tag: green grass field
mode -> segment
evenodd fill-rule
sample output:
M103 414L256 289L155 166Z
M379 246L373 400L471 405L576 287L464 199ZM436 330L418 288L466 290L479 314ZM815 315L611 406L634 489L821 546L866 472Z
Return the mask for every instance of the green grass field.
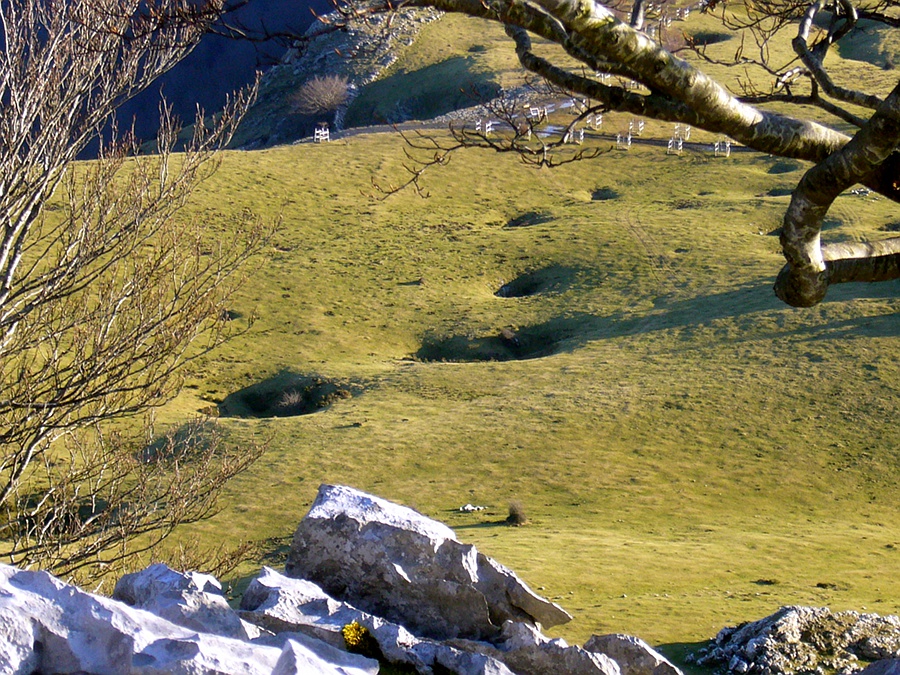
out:
M233 444L266 440L270 448L262 460L230 486L217 516L178 535L205 544L269 539L272 552L291 534L323 482L346 484L416 508L445 523L570 611L575 620L550 632L579 644L593 633L622 632L639 635L676 657L728 624L759 618L788 603L889 613L900 612L900 459L895 421L900 411L900 284L836 287L816 309L794 310L779 303L770 288L783 262L775 235L789 195L804 168L755 153L736 152L726 160L704 150L669 156L659 147L641 146L552 170L528 168L511 156L470 149L427 175L428 200L405 192L382 201L371 198L371 181L402 181L403 142L396 134L363 134L335 142L227 154L221 170L193 200L192 212L217 229L245 208L284 223L250 274L234 309L239 326L255 314L253 327L193 368L183 394L161 413L172 425L250 386L290 374L331 379L354 395L310 416L220 419ZM884 199L846 195L832 209L826 239L877 239L897 223L896 207ZM521 502L531 522L517 529L501 525L511 501ZM519 347L498 337L507 327L518 334ZM483 513L459 513L465 503L485 505ZM648 123L648 134L663 138L667 129ZM611 114L606 130L628 122ZM522 297L498 297L506 285Z

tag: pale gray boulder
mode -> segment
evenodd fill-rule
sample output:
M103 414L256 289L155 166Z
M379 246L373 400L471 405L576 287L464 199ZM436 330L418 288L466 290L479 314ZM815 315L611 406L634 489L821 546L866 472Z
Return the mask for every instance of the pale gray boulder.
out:
M112 597L133 607L149 611L178 625L195 630L245 640L256 636L250 635L239 617L229 605L219 582L213 576L196 572L179 572L159 563L138 572L125 575L116 583Z
M286 575L317 582L330 596L351 602L360 609L406 627L416 635L438 639L459 638L478 640L496 638L505 620L552 626L567 622L572 617L559 606L537 595L510 570L478 552L473 546L460 543L451 529L414 511L348 487L322 485L310 511L297 528L286 565Z
M32 622L24 619L16 613L4 610L4 600L0 595L0 673L15 675L28 675L37 671L41 657L35 649L35 644L38 639L37 626ZM4 593L3 584L0 584L0 593ZM0 579L4 571L0 570Z
M282 653L271 675L287 675L320 673L321 663L328 663L335 673L342 675L377 675L381 666L376 660L341 650L321 641L299 633L285 633L268 639L282 642Z
M348 671L344 665L346 654L339 665L328 663L303 644L265 645L198 631L179 626L154 614L105 597L87 593L44 572L24 571L0 564L0 626L11 643L5 646L1 672L11 675L30 675L35 672L59 674L90 673L109 675L270 675L368 675L377 663L359 656L361 667ZM297 654L303 654L302 669L291 671L290 664L297 662Z
M726 627L721 630L711 645L699 651L692 660L699 665L720 667L737 674L753 672L762 675L789 675L830 670L845 675L862 669L859 659L869 660L900 657L900 618L894 615L863 614L853 611L833 612L825 607L787 606L760 620L735 627Z
M517 675L545 675L558 673L568 675L621 675L622 671L617 663L605 654L595 653L577 646L571 646L561 639L551 639L544 635L534 626L528 623L508 621L503 624L500 638L491 645L471 641L453 640L449 643L462 649L478 650L503 663Z
M298 631L321 640L337 648L346 648L341 628L355 621L363 625L372 617L350 605L331 598L317 584L306 580L289 578L268 567L264 567L259 576L250 582L242 597L240 605L240 615L242 619L274 633L286 631Z
M385 660L392 663L412 666L420 673L427 675L439 666L456 675L512 675L511 671L498 661L480 653L469 653L432 640L416 637L402 626L372 615L331 597L316 584L307 580L287 577L270 568L264 568L260 576L252 581L242 597L240 614L244 620L276 633L291 631L308 635L337 648L346 648L342 630L346 625L356 622L368 631Z
M614 660L619 666L623 675L682 675L681 671L662 655L641 639L633 636L620 634L611 634L607 635L593 635L584 645L584 649L606 655Z

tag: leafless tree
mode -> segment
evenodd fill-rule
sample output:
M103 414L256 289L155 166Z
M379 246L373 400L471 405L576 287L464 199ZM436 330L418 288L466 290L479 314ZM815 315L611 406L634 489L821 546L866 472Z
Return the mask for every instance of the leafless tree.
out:
M302 84L294 96L294 104L299 112L305 115L320 115L326 113L334 112L348 101L350 97L350 84L345 76L337 75L317 75Z
M258 457L259 449L237 452L223 447L214 428L198 422L154 442L146 429L136 439L122 420L165 403L179 390L178 368L225 338L224 307L239 280L236 272L264 240L265 231L251 216L232 226L230 237L215 239L180 213L190 194L217 166L217 152L229 139L255 91L239 93L213 122L199 116L183 153L172 152L181 130L164 106L157 154L142 157L127 132L100 146L98 160L78 165L74 160L110 124L115 109L186 55L222 11L222 1L158 0L0 0L0 405L0 553L15 564L45 566L65 575L89 567L94 573L158 542L176 526L209 515L224 483Z
M602 3L594 0L406 0L401 7L432 7L449 12L457 12L503 24L523 67L565 90L590 101L590 112L618 111L687 125L728 136L753 150L815 163L799 182L785 215L781 243L787 263L776 280L775 293L793 306L813 306L822 300L830 284L852 281L880 281L900 278L900 238L850 244L821 244L820 234L826 213L838 194L858 183L894 201L900 201L900 85L885 97L854 89L854 83L835 83L825 64L826 55L864 18L891 28L900 25L893 0L876 0L860 8L851 0L755 0L733 6L711 0L689 5L671 0ZM727 28L741 32L741 47L731 63L756 73L734 92L700 68L704 60L687 61L670 52L673 42L648 29L663 14L685 18L685 9L715 14ZM372 4L351 3L337 8L344 21L363 20L367 13L390 11L395 3L377 0ZM772 63L770 45L787 31L796 57L786 64ZM531 45L534 36L557 45L559 58L536 54ZM833 116L835 125L825 125L805 115L801 106L816 106ZM485 137L459 138L456 145L482 144L501 149L501 143ZM769 111L764 104L775 102L796 106L794 115ZM526 150L519 134L513 134L505 149L515 151ZM434 148L432 163L446 162L446 149ZM855 127L853 135L842 132L838 123ZM766 80L773 84L764 90L752 84ZM819 29L816 18L824 16L826 27ZM636 82L640 87L623 86L622 82Z

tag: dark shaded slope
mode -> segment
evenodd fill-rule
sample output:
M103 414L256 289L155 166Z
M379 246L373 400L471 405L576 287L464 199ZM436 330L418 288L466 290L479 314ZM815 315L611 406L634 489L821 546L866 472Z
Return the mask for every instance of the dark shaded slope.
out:
M276 39L260 42L235 40L216 35L208 35L188 57L159 80L149 89L122 107L119 112L120 127L128 128L134 119L136 133L143 141L154 138L158 127L158 109L161 91L173 106L175 114L187 124L193 121L197 104L210 113L221 109L229 93L251 82L257 69L262 69L278 61L286 50L285 40ZM328 0L251 0L248 5L230 15L229 22L237 22L256 35L290 32L301 35L314 19L309 8L324 14L331 6Z

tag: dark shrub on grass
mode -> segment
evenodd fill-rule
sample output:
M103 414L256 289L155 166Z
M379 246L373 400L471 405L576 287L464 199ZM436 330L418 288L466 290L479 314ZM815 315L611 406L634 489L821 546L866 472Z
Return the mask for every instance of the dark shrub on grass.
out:
M524 507L521 502L514 501L509 504L509 514L505 522L511 526L521 526L526 524L528 520L524 510Z

